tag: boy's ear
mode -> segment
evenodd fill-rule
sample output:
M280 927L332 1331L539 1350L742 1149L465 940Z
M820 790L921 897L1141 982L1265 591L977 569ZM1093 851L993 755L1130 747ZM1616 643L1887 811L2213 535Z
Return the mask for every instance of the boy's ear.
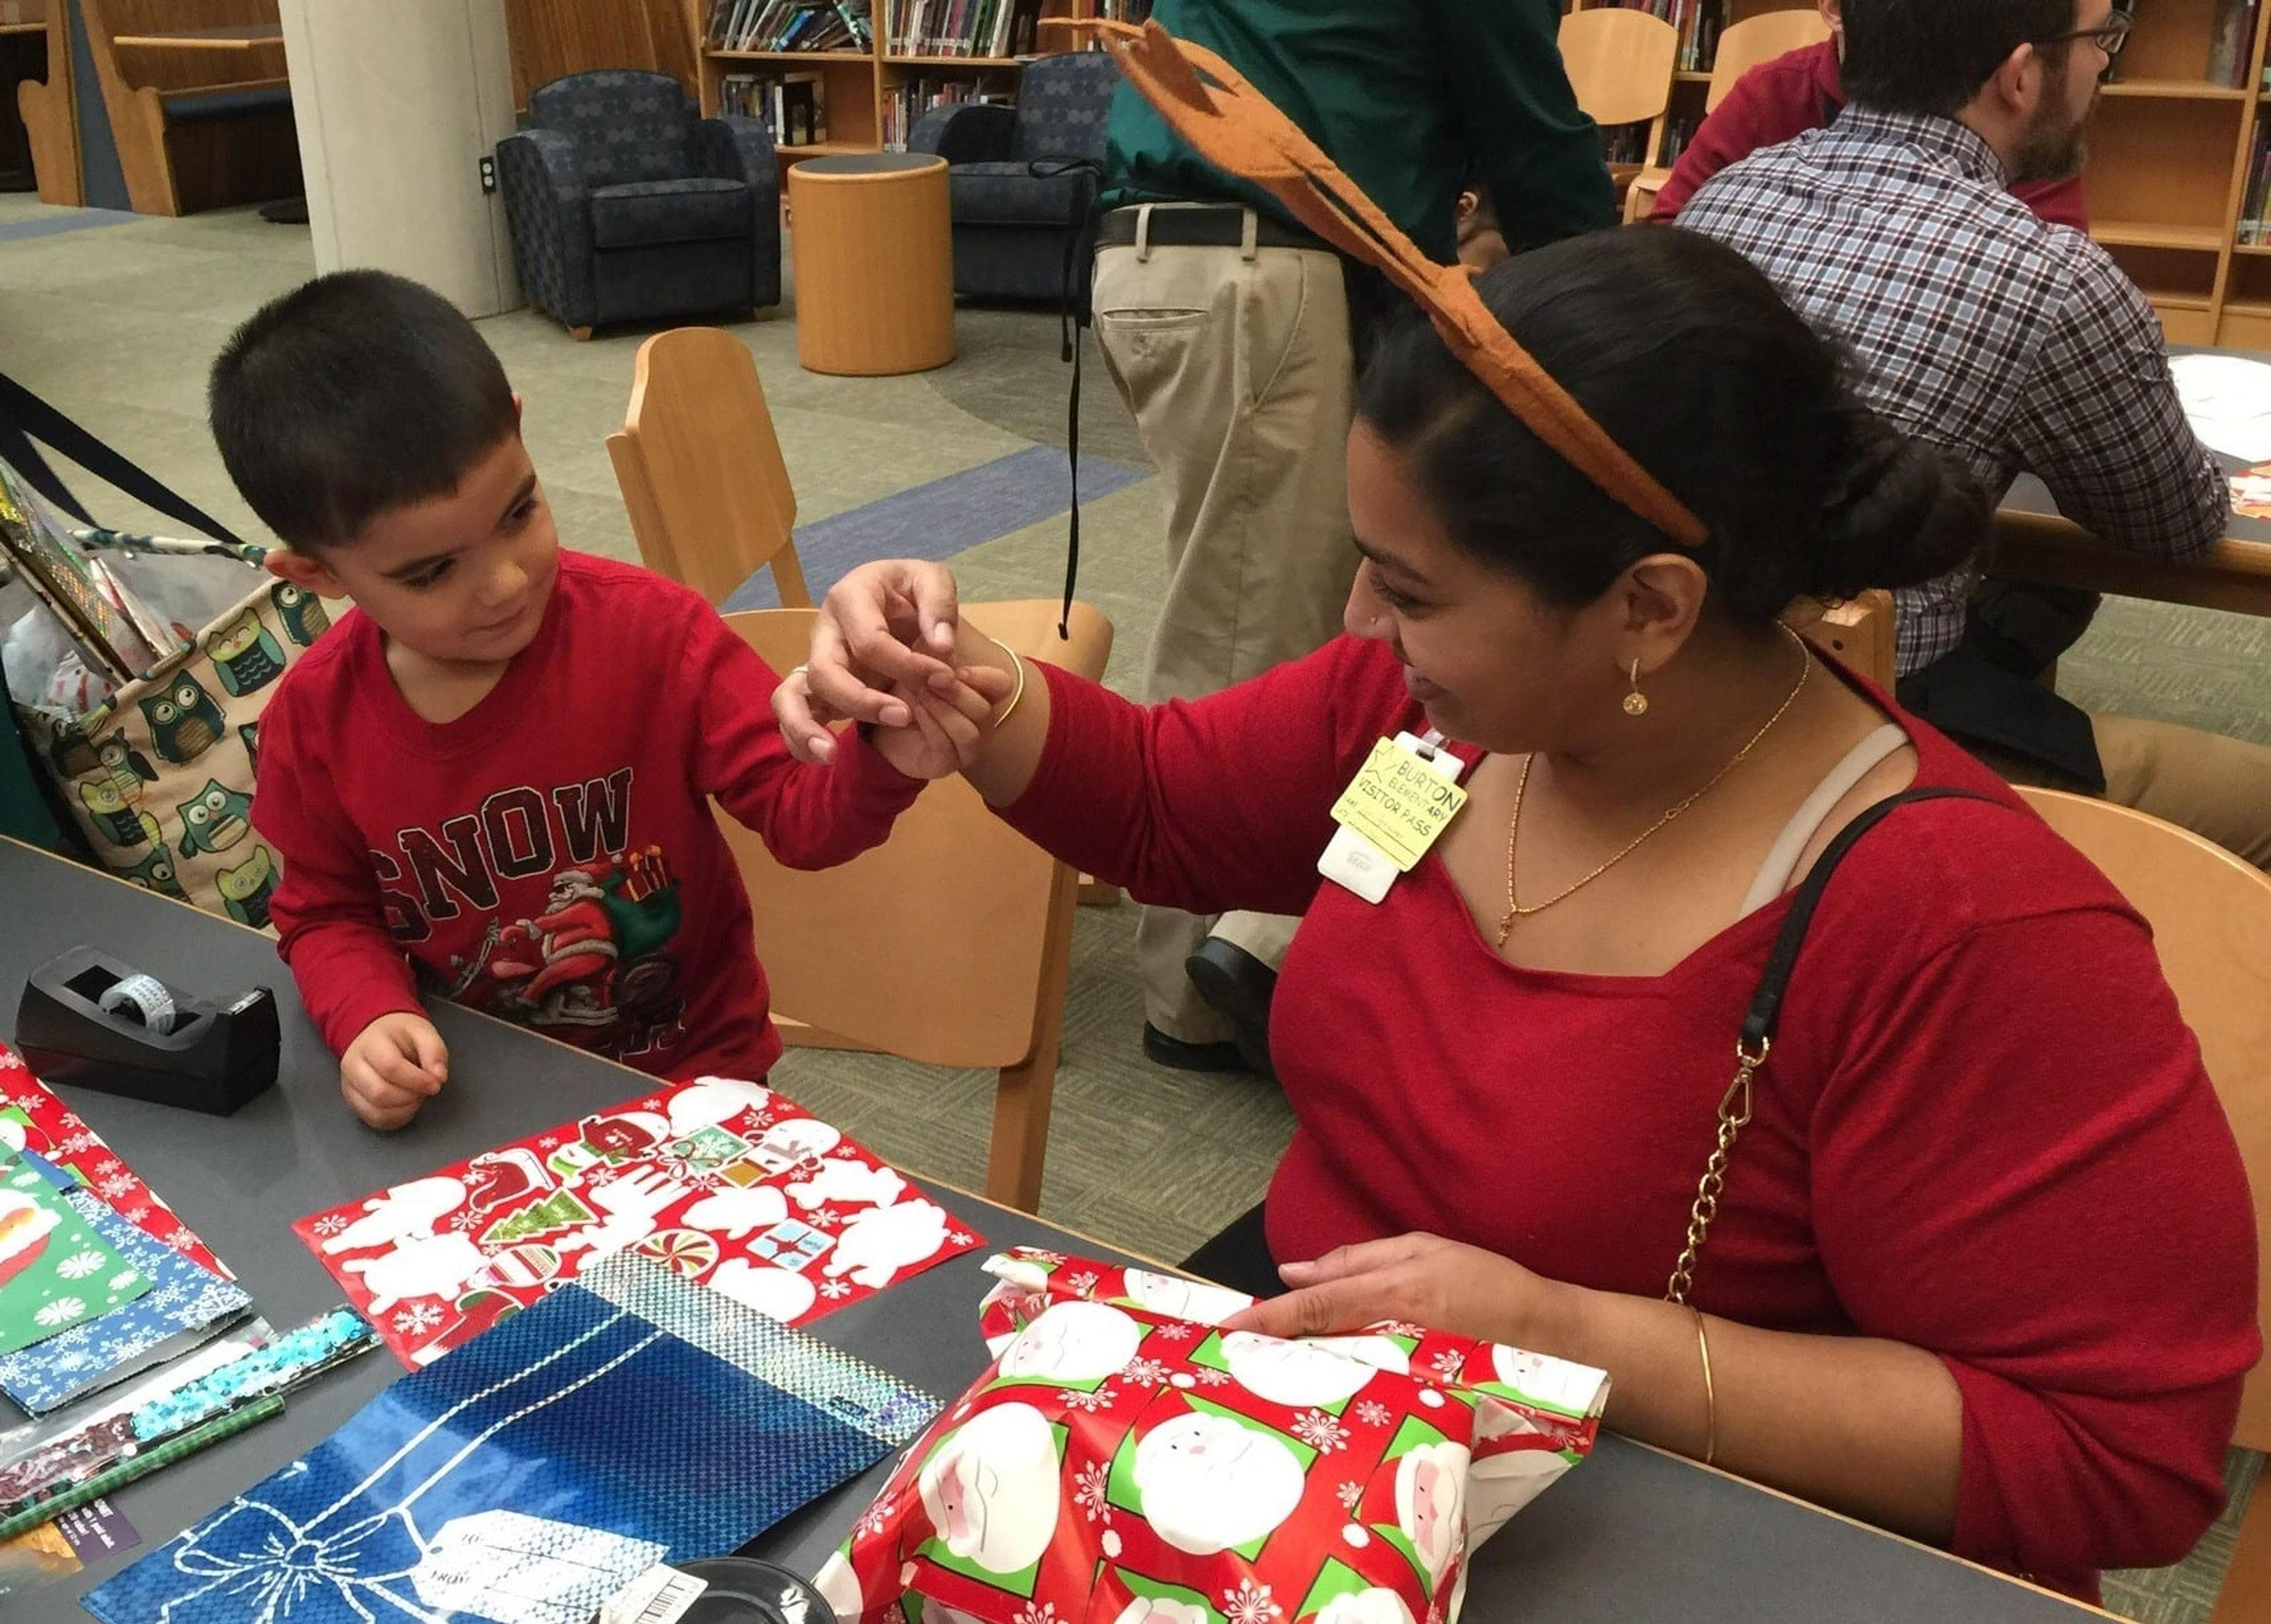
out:
M312 554L287 548L277 548L267 552L264 566L277 577L319 597L339 599L350 595L336 576Z
M525 400L521 393L516 390L512 391L510 396L515 413L517 423L525 416Z

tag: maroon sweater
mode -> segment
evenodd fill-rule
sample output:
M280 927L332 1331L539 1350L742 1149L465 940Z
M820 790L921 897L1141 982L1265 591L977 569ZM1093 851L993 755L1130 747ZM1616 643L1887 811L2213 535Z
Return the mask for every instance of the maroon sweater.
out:
M1701 1308L1763 1328L1887 1337L1938 1354L1961 1389L1964 1412L1957 1552L2089 1592L2096 1568L2165 1564L2185 1553L2215 1515L2243 1375L2258 1356L2254 1215L2236 1145L2140 920L2091 866L1946 737L1893 710L1917 749L1920 785L1956 785L1990 797L1905 806L1855 848L1821 902L1694 1291ZM1008 820L1061 857L1151 903L1305 914L1276 992L1271 1044L1298 1128L1269 1193L1268 1237L1279 1259L1311 1259L1342 1243L1423 1230L1490 1248L1552 1279L1657 1298L1679 1249L1746 1009L1788 899L1734 923L1662 977L1618 978L1515 968L1499 958L1437 859L1428 857L1375 907L1316 875L1333 802L1378 738L1427 726L1385 645L1342 637L1311 657L1203 700L1144 709L1051 669L1054 715L1044 761Z
M1783 143L1833 121L1843 104L1835 41L1827 41L1790 53L1753 69L1738 81L1724 102L1706 118L1657 194L1653 218L1671 221L1697 190L1719 171L1756 150ZM2088 231L2088 216L2079 178L2014 187L2013 193L2046 221Z
M255 823L284 865L270 911L305 1006L335 1053L380 1015L420 1009L414 978L429 990L660 1075L763 1077L782 1051L754 947L748 898L710 804L714 797L789 867L826 868L879 843L920 789L851 734L834 771L799 766L789 756L768 704L778 677L697 594L644 570L566 552L541 629L488 694L462 719L436 726L416 716L393 684L376 623L353 612L288 673L263 718Z

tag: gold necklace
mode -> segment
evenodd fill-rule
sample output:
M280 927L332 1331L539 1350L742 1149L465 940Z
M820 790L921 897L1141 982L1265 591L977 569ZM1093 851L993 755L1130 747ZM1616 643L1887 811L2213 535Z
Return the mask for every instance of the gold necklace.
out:
M1516 922L1550 909L1601 877L1699 801L1739 765L1786 714L1802 693L1810 674L1813 659L1799 635L1784 626L1781 629L1800 648L1801 669L1797 682L1776 710L1709 781L1666 810L1657 821L1619 852L1547 901L1524 907L1516 898L1515 860L1522 810L1535 752L1525 758L1516 788L1509 826L1508 850L1508 908L1497 932L1497 946L1502 952Z

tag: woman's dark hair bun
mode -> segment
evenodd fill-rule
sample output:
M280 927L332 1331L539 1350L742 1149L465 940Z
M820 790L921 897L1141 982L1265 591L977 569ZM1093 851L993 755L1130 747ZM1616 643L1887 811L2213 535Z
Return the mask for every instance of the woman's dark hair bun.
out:
M1813 597L1846 600L1874 587L1906 587L1927 582L1960 567L1978 552L1984 540L1992 508L1981 484L1959 461L1940 447L1902 432L1865 404L1848 395L1839 413L1847 451L1824 502L1806 592Z

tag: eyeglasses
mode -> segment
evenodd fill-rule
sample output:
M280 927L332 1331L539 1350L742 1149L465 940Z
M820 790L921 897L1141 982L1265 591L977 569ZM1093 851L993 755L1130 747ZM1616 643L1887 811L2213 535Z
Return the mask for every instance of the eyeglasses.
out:
M2037 39L2030 42L2038 47L2059 44L2074 41L2088 41L2097 48L2110 61L2118 57L2127 43L2133 24L2133 19L2128 12L2116 11L2103 26L2092 29L2073 30Z

